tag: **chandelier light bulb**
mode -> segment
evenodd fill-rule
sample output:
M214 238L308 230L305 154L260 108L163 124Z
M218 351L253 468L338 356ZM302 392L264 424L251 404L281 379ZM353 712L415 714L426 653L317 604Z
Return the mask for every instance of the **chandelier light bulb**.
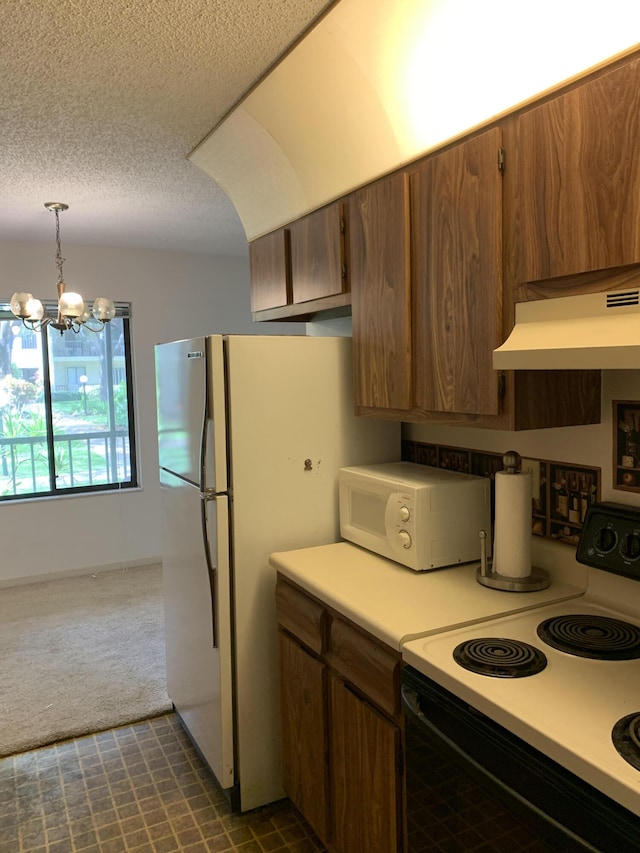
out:
M84 302L81 295L78 293L70 291L65 291L60 297L58 305L62 317L77 318L83 315L84 309Z
M26 292L14 292L10 301L10 310L17 318L25 318L29 317L29 311L27 308L27 303L33 299L33 294Z
M116 307L114 301L104 297L97 297L93 304L93 315L98 321L107 322L114 318L116 314Z
M27 302L26 307L28 314L28 319L32 321L38 321L42 319L44 315L44 307L42 303L39 299L31 297Z

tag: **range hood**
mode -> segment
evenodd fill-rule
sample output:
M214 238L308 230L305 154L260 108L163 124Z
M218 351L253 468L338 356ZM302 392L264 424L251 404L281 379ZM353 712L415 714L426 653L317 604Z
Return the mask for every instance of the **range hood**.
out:
M507 370L600 369L640 369L640 289L630 289L516 303L514 328L507 340L492 353L494 369Z

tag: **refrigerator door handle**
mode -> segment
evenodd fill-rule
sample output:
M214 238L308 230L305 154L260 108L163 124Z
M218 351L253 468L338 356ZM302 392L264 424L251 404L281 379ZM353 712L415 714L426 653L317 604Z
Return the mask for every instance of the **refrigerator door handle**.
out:
M211 594L212 622L212 641L214 649L218 648L218 632L217 609L218 605L217 574L217 566L213 564L211 552L211 543L209 535L209 529L207 509L208 509L208 502L216 499L215 494L201 493L201 516L203 543Z
M208 401L205 401L203 412L203 418L200 442L199 475L199 481L200 489L203 490L207 487L207 469L206 469L208 454L208 438L210 422L208 407Z

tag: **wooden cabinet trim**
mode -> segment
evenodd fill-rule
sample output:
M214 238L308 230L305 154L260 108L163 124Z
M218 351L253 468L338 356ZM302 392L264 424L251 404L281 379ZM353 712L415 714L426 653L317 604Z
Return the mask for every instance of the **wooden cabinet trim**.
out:
M328 619L327 612L322 604L279 577L276 584L276 605L278 622L280 626L288 631L314 652L319 655L323 654L326 648L327 623Z
M401 654L379 643L342 618L333 618L331 622L328 648L325 658L332 668L357 688L371 701L391 717L398 717L399 711Z

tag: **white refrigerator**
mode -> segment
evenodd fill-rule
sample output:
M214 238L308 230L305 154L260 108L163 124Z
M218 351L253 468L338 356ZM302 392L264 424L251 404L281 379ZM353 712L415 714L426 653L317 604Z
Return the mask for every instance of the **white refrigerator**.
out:
M400 459L400 425L353 416L351 339L339 337L213 335L155 346L160 476L163 508L163 578L165 605L168 693L185 728L236 810L246 811L281 798L277 642L274 569L268 564L271 552L339 541L338 472L339 467Z

